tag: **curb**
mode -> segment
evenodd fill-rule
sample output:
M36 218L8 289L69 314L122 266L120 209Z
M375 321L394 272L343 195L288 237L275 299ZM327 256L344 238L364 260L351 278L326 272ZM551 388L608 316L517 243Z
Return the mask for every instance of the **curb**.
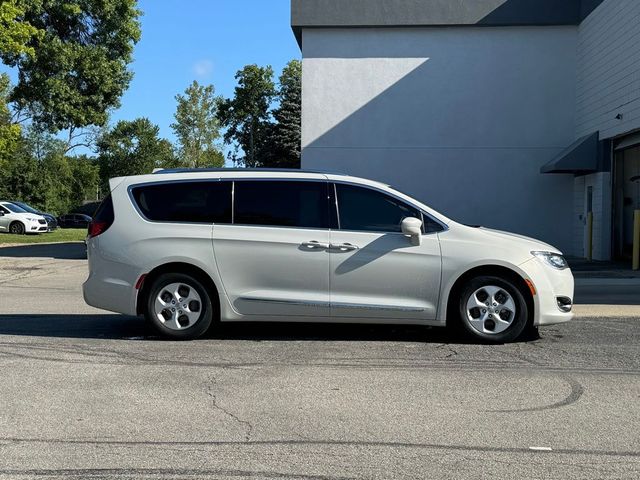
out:
M78 241L69 241L49 242L45 242L23 243L10 243L0 244L0 249L4 248L17 247L30 247L42 245L48 245L71 244L86 244L86 242L82 240Z
M640 286L640 278L613 278L591 277L585 277L581 278L574 278L575 286Z

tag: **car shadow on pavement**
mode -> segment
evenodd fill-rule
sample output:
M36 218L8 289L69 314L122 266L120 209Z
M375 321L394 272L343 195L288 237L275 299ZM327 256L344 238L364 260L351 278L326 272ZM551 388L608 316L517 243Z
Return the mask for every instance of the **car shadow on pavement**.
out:
M0 257L21 258L25 258L29 257L36 258L50 258L68 260L81 260L87 258L86 249L86 245L82 242L68 242L64 243L42 244L29 244L0 248Z
M146 337L152 333L142 318L111 314L0 314L0 335L13 335L20 336L101 339L125 339L131 337Z
M200 340L244 340L257 342L266 341L360 341L474 344L479 342L455 333L448 329L419 326L389 325L299 323L258 323L244 322L238 323L215 324ZM164 341L143 318L111 314L0 314L0 335L68 338Z

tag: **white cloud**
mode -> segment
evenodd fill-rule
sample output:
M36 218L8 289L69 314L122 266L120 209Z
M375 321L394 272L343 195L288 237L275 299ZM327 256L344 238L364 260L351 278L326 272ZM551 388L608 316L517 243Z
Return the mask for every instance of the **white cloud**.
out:
M206 59L204 59L199 61L194 64L193 69L194 73L199 77L206 77L210 76L213 70L213 61Z

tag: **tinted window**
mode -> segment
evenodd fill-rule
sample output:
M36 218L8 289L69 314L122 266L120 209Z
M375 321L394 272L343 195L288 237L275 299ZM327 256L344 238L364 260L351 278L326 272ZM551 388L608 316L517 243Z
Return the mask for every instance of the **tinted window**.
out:
M109 193L100 204L95 213L93 218L96 222L109 224L110 226L114 220L114 214L113 203L111 195Z
M342 230L385 232L401 232L401 223L404 218L409 217L423 218L418 210L391 196L375 190L356 186L341 184L336 184L340 227Z
M328 228L328 207L327 182L299 181L235 181L235 197L234 224L316 228Z
M145 217L153 221L211 223L231 223L231 194L232 182L220 181L208 181L204 182L171 182L133 187L132 192L134 200Z
M41 213L40 212L26 204L19 202L14 202L14 206L15 205L21 208L30 213L37 214Z
M7 209L14 213L28 213L27 211L22 208L18 206L13 204L8 203L4 205Z

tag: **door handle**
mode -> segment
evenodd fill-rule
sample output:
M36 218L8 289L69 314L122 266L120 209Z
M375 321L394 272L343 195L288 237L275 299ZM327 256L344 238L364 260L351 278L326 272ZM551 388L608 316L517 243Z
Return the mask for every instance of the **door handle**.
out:
M348 243L344 243L340 244L330 244L330 248L332 249L339 250L344 252L357 250L359 247L355 245Z
M330 244L326 243L318 242L319 241L311 240L313 241L303 242L301 245L302 247L310 250L317 249L326 249L330 248Z

